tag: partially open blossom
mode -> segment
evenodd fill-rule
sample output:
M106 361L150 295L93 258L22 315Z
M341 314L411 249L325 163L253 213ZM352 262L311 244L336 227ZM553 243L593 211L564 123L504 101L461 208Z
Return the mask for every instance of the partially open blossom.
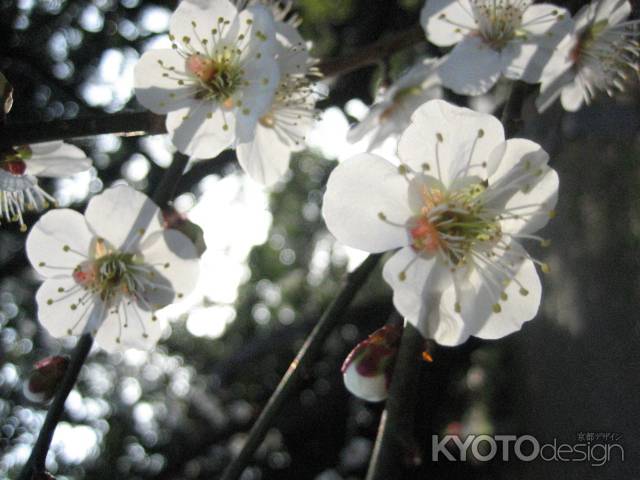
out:
M314 77L318 77L318 72L313 66L316 62L310 56L305 42L296 27L299 23L298 17L290 15L291 3L263 0L251 0L248 5L263 4L270 7L276 20L276 40L277 44L276 57L280 71L280 82L269 110L261 116L255 127L254 135L238 142L236 149L239 163L251 178L264 185L270 186L280 179L288 169L291 152L302 151L305 147L305 135L312 126L317 116L315 104L319 96L317 87L313 83Z
M34 363L34 369L24 384L23 393L30 401L37 402L47 402L52 399L67 369L69 362L68 357L60 356L51 356Z
M383 90L364 118L349 131L347 139L353 143L368 138L368 150L373 150L391 136L396 138L409 125L411 117L414 111L425 102L442 96L441 82L437 72L439 61L432 59L425 59L418 62L405 73L387 89Z
M279 81L279 72L275 57L276 47L273 14L264 6L251 6L241 12L228 0L201 2L193 0L182 0L171 18L169 30L173 49L147 51L135 67L135 93L141 104L155 113L167 115L167 129L175 146L182 152L195 158L213 158L237 140L245 140L251 137L258 119L267 112Z
M385 400L387 396L402 332L402 328L397 325L387 325L373 332L369 337L358 344L350 353L345 360L341 368L346 388L353 394L365 400L373 402Z
M60 141L55 141L11 148L7 151L0 153L0 222L18 222L22 231L28 230L23 220L23 215L26 210L40 210L55 202L55 199L39 186L37 177L65 177L88 170L91 166L91 160L78 148Z
M559 96L564 110L576 111L585 103L589 103L598 91L603 91L612 96L616 90L623 91L628 76L640 73L640 20L627 20L631 10L631 4L626 0L596 0L585 6L576 14L574 30L561 43L546 69L548 73L543 80L536 104L541 112L550 106Z
M487 92L501 77L533 83L540 81L543 69L552 54L555 47L571 28L570 16L566 10L551 4L535 4L530 0L427 0L421 14L421 23L426 32L427 39L436 45L444 47L455 45L440 69L443 85L460 94L477 95Z
M53 337L90 333L95 335L96 342L108 352L128 348L150 349L158 342L162 329L155 311L190 293L195 286L199 270L195 247L187 237L175 230L163 228L161 210L145 195L127 186L119 186L106 190L90 200L84 215L69 209L57 209L43 215L29 233L26 244L27 255L34 269L46 279L36 294L39 321Z
M533 234L554 215L558 186L558 176L547 164L548 156L537 143L522 139L505 139L502 125L495 117L454 106L439 100L432 100L418 109L399 141L398 155L402 163L397 167L377 155L361 154L342 163L330 174L323 205L323 215L329 229L343 244L373 253L401 248L384 265L383 276L393 289L395 306L408 322L416 326L424 336L444 345L458 345L472 335L483 338L498 338L517 330L537 313L541 298L541 286L535 264L547 270L547 265L532 258L520 244L520 240L532 239L546 245L547 241Z

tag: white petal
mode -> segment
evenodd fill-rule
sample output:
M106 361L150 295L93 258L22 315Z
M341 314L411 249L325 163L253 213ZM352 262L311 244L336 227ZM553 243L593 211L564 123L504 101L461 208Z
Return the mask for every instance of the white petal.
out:
M568 33L570 32L574 25L569 12L565 9L552 4L540 4L530 5L523 14L521 28L528 33L529 40L537 41L542 40L547 45L551 45L555 44Z
M597 2L592 2L587 6L582 8L586 10L584 14L582 10L576 15L577 19L582 13L588 18L589 23L593 24L606 19L609 25L616 25L628 17L632 10L630 2L627 0L602 0Z
M226 34L230 30L236 31L238 27L232 28L238 14L236 7L232 3L227 0L217 0L213 1L203 0L182 0L171 17L170 22L170 32L178 42L182 42L184 37L189 37L189 43L196 49L204 49L198 40L208 39L210 46L213 39L219 38L218 34L214 36L211 32L214 28L221 30ZM220 18L229 22L226 26L221 27Z
M204 100L195 106L171 112L167 115L167 126L172 142L178 150L185 154L198 159L215 158L219 153L232 145L236 126L235 111L226 111L213 102Z
M283 143L273 128L267 128L259 124L256 129L253 141L242 143L236 146L236 151L239 162L244 171L255 181L266 186L271 186L284 176L288 169L289 162L291 151L289 147Z
M195 287L199 276L199 260L195 246L190 239L177 230L168 229L151 235L141 246L140 250L144 258L145 264L154 266L156 274L153 281L163 288L146 296L154 308L161 308L191 293Z
M116 248L131 252L137 247L137 243L146 239L150 234L163 229L160 209L154 202L145 195L128 186L121 185L107 189L102 193L91 198L85 212L86 221L95 235L105 239Z
M364 400L372 402L378 402L386 399L388 392L388 388L386 375L364 376L358 373L356 369L356 363L352 362L348 367L343 375L345 386L350 393Z
M427 1L421 12L420 22L425 31L429 41L439 46L449 46L462 40L469 30L475 30L477 27L475 23L470 2L467 0L427 0Z
M403 316L405 320L415 326L425 338L433 338L445 344L445 339L450 337L450 332L458 330L449 325L449 319L439 314L440 294L452 283L452 276L448 268L438 256L426 257L418 254L410 247L405 247L399 251L385 263L383 270L383 276L385 280L393 289L393 301L396 308Z
M493 173L489 179L489 188L484 194L486 205L497 210L510 211L514 214L518 214L520 218L501 220L501 228L507 233L528 233L535 232L546 224L557 201L558 187L558 176L547 164L549 156L538 144L525 139L510 139L495 149L490 156L490 163Z
M303 74L307 71L310 58L305 42L296 28L289 24L284 22L276 22L276 37L278 45L276 54L282 77L288 74Z
M536 106L539 112L541 113L551 106L556 99L560 96L562 89L570 83L574 81L575 77L575 73L571 68L567 68L564 72L560 72L555 76L543 81L540 88L540 93L536 100Z
M409 239L405 223L412 215L408 202L408 183L395 167L385 160L377 156L369 154L361 154L345 161L337 166L330 175L324 197L322 212L329 231L341 242L349 246L370 252L381 252L409 244ZM386 216L386 221L380 218L380 212Z
M199 89L193 77L186 73L185 60L177 51L170 49L162 49L158 50L151 50L144 53L137 63L134 70L134 85L136 98L144 107L158 114L164 114L199 103L193 98ZM179 84L180 79L185 85ZM175 71L169 71L171 67Z
M50 335L58 338L70 335L79 335L83 333L91 317L102 311L98 299L90 295L85 298L85 290L77 284L70 273L67 277L49 278L41 285L36 294L36 299L38 307L38 315L40 322ZM99 323L99 318L92 318L91 324Z
M258 119L269 111L271 107L276 89L280 78L277 63L273 58L262 58L264 59L251 61L246 67L246 81L249 83L243 87L234 97L234 102L239 105L237 112L237 138L241 141L245 141L249 139L245 132L251 131L242 125L245 123L254 126Z
M98 345L108 352L122 351L131 348L143 350L150 350L156 345L162 334L162 324L151 312L134 302L121 301L116 307L111 309L107 317L99 328L95 338Z
M91 161L80 148L61 142L46 142L48 143L30 145L32 152L32 157L25 161L28 174L46 177L57 177L68 176L88 170L91 166Z
M474 175L486 178L486 171L483 165L487 160L491 151L504 140L504 131L500 122L493 116L476 112L469 109L458 107L441 100L432 100L416 110L412 118L412 122L400 139L398 147L398 155L402 161L417 172L424 171L424 163L428 164L428 174L440 179L446 187L450 187L454 180Z
M244 35L243 39L237 38L234 42L237 48L243 51L241 58L243 61L247 59L251 61L256 57L256 53L261 52L264 57L274 58L276 54L278 47L276 40L276 29L272 13L265 5L253 5L239 13L238 20L240 27L239 33Z
M581 108L585 100L585 90L581 83L580 77L576 77L574 81L563 88L561 94L561 102L564 109L571 112L575 112Z
M517 271L515 278L517 282L512 280L504 290L508 300L500 300L501 312L495 313L493 309L494 304L498 302L488 285L488 281L476 271L471 274L469 281L471 287L468 293L460 299L456 299L454 289L448 289L443 295L442 308L446 309L449 316L453 318L457 317L462 327L461 337L472 335L483 339L497 339L519 330L525 322L534 318L538 311L541 298L541 284L533 262L527 260L522 262ZM457 314L451 307L457 300L461 305L461 314ZM525 296L520 291L518 281L528 292ZM490 272L485 271L485 275L491 276ZM501 279L502 277L493 275L494 278Z
M439 72L443 85L459 94L466 95L479 95L487 92L497 81L500 77L503 65L503 60L500 54L487 46L479 37L467 37L458 44L454 48L440 68Z
M70 209L55 209L44 214L36 223L31 230L26 241L26 253L34 269L40 274L46 277L63 277L70 278L73 269L88 258L91 242L94 236L87 224L83 215Z
M536 232L545 226L550 219L558 198L559 179L555 170L549 168L526 192L520 191L511 197L505 206L506 209L518 210L523 218L519 219L510 219L501 221L501 227L503 231L515 234L524 234ZM525 205L532 205L533 203L540 206L523 209L521 207ZM522 215L526 212L526 216Z
M552 56L553 50L533 43L510 42L501 52L503 64L502 72L506 78L517 80L521 80L528 83L538 83L542 76L544 70Z
M509 139L495 146L487 157L488 164L489 182L491 187L506 177L515 175L522 176L517 172L513 170L524 161L528 161L535 166L540 166L548 162L549 156L540 145L530 140L518 138Z

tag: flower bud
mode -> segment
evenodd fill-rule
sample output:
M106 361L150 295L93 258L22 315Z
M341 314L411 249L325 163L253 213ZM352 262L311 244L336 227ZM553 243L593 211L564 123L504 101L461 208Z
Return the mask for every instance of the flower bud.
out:
M386 399L396 357L398 351L402 328L397 325L386 325L373 333L366 339L358 344L350 353L345 360L341 369L346 387L350 392L358 397L371 402L381 401Z
M44 403L52 399L66 371L69 361L68 357L58 356L52 356L39 361L34 364L34 369L31 373L27 381L24 383L23 392L26 398L33 402Z
M183 214L177 211L173 207L169 206L162 210L162 213L164 222L163 224L164 228L170 229L174 229L182 233L192 241L196 248L198 255L201 256L207 248L204 238L204 233L201 227L192 222Z

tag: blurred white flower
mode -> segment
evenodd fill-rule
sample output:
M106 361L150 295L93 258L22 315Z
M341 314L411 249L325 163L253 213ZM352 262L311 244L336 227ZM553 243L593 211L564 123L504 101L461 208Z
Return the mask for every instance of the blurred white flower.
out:
M428 0L421 11L421 23L426 32L427 39L436 45L444 47L455 45L440 70L443 85L462 95L479 95L487 92L503 74L506 78L533 83L540 81L542 71L552 54L554 48L571 28L572 22L567 10L550 4L532 4L532 0Z
M415 111L411 124L400 138L398 149L401 165L396 167L381 157L370 154L362 154L340 164L330 175L323 205L323 215L329 229L341 243L373 253L401 248L384 265L383 276L393 289L395 305L399 312L425 336L445 345L458 345L472 335L484 338L498 338L517 330L537 313L541 297L541 284L535 268L537 262L545 272L549 267L530 257L519 243L519 239L534 239L546 245L546 240L531 234L544 226L552 215L557 198L558 176L547 166L548 156L539 145L524 139L505 140L502 124L493 116L454 106L440 100L432 100Z
M19 222L21 231L26 231L27 228L23 221L23 214L25 210L39 210L46 207L51 203L55 204L55 199L41 188L36 177L67 177L90 169L92 163L79 148L60 141L56 141L11 148L7 153L0 153L0 218L8 222Z
M429 100L442 97L442 92L440 79L437 74L437 69L440 61L429 59L423 59L412 67L387 89L381 93L364 118L350 130L347 138L352 144L366 137L369 143L368 152L380 146L390 136L396 137L409 125L413 112L424 103Z
M602 0L592 2L581 9L575 17L575 27L559 46L547 68L536 103L537 108L541 112L547 108L560 96L563 109L576 112L584 103L589 103L598 91L603 91L612 96L616 90L624 91L624 82L629 74L640 73L639 63L640 59L640 20L627 21L632 8L628 0Z
M252 6L240 12L227 0L204 2L193 0L183 0L172 16L170 22L170 37L173 48L147 51L135 67L135 87L136 95L141 104L158 114L167 114L167 129L174 145L182 152L195 158L212 158L238 141L246 141L252 137L258 119L267 112L279 81L279 73L275 55L276 46L273 15L265 6Z
M190 293L197 280L199 269L195 247L188 238L178 231L163 228L160 209L145 195L127 186L119 186L107 190L90 200L84 215L69 209L59 209L48 212L33 227L26 241L27 255L32 265L45 280L36 294L40 322L54 338L91 332L101 347L110 352L127 348L150 349L159 341L162 330L155 311Z

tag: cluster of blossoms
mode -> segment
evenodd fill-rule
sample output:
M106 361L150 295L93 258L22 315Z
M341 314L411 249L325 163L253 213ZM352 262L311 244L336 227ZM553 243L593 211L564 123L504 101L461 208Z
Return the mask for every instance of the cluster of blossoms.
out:
M460 345L471 336L493 339L510 334L536 315L541 301L541 284L535 265L546 271L550 267L528 255L520 241L533 240L544 246L549 242L535 234L554 214L558 188L558 175L547 165L548 156L539 145L524 139L507 139L498 119L441 101L443 86L465 95L485 94L501 77L542 84L537 108L544 111L558 96L566 110L576 110L599 90L621 89L629 72L638 72L638 21L627 21L631 8L628 0L601 0L585 6L573 20L566 10L550 4L534 4L529 0L427 0L420 17L428 40L441 47L454 47L443 59L423 59L381 94L365 118L349 133L349 141L367 139L370 150L397 136L399 165L373 154L363 153L340 164L329 177L322 212L328 228L342 243L373 253L395 250L384 266L383 277L392 288L395 308L427 338L448 346ZM239 163L251 178L267 186L276 183L286 173L291 153L304 149L304 138L317 116L318 74L288 0L182 0L170 20L170 49L146 51L135 68L135 92L139 102L154 113L165 114L167 130L175 148L197 160L211 158L228 148L235 148ZM45 279L36 296L41 323L55 337L91 333L106 351L131 347L150 349L163 332L155 312L192 291L198 276L198 252L187 236L164 225L160 210L146 195L120 185L90 199L84 216L66 208L43 214L28 236L26 250L32 265ZM38 186L36 176L58 177L87 170L92 164L78 148L59 142L9 148L0 155L0 221L17 221L24 230L23 214L26 209L40 209L55 200ZM356 348L342 366L346 385L354 393L371 401L385 398L400 336L398 327L384 327ZM48 394L49 386L36 377L30 388L39 395ZM61 373L63 361L40 366Z
M196 159L213 158L223 150L232 147L236 148L239 163L251 177L262 184L271 185L287 171L290 152L302 149L304 136L315 119L316 91L312 82L317 75L305 43L297 31L298 18L289 14L290 4L271 1L240 1L237 5L225 0L206 2L183 0L171 17L170 26L171 49L148 51L142 56L135 69L135 92L140 103L155 113L167 114L166 126L173 143L182 152Z

